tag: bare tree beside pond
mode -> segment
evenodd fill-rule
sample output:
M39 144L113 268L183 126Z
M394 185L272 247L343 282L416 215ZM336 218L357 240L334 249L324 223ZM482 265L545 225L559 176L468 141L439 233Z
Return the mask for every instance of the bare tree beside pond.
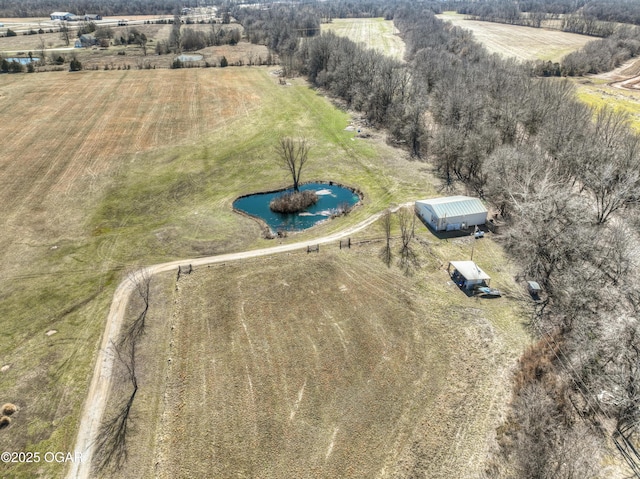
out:
M293 187L296 192L299 191L299 184L302 171L308 160L308 155L310 147L306 139L302 138L297 140L285 137L280 139L276 149L282 166L291 174L293 182Z

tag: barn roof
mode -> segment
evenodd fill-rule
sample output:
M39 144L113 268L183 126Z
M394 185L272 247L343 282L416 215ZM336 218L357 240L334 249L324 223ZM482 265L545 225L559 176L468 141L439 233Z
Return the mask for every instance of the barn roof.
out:
M51 16L61 16L72 15L72 13L68 12L54 12L49 15Z
M450 261L450 265L454 267L465 279L470 280L486 280L490 279L490 276L486 274L483 270L478 267L475 262L471 261Z
M487 210L480 200L476 198L464 196L453 196L449 197L442 197L416 201L416 203L421 204L428 205L439 218L450 217L455 217L483 213L487 213Z

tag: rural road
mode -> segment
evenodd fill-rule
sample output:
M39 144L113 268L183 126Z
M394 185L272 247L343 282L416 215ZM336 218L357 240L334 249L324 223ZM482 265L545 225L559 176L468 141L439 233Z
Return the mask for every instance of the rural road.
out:
M106 406L115 356L111 350L111 346L117 339L124 319L126 308L132 293L135 289L135 284L127 277L118 286L113 297L88 393L80 419L79 428L74 453L82 453L82 461L73 463L66 479L89 479L93 454L93 441L97 434ZM175 270L181 265L190 264L194 267L219 263L229 262L299 250L311 245L331 243L354 234L364 229L381 217L384 210L371 216L362 222L334 234L306 241L247 251L200 258L180 260L149 266L139 271L149 277L159 273ZM414 202L409 202L394 207L390 210L395 211L404 206L412 206Z

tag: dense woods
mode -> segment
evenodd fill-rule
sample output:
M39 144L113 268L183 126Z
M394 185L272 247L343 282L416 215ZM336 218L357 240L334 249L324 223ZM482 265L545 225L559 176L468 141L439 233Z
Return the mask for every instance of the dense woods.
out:
M407 44L406 62L396 61L332 34L308 36L293 49L292 68L307 76L312 83L344 101L349 107L361 111L371 123L388 129L393 141L408 148L415 157L430 162L441 177L444 189L463 188L489 201L504 224L499 240L520 264L522 278L539 282L546 292L545 300L537 304L529 322L537 342L522 356L516 375L510 412L497 433L499 448L486 466L490 477L598 478L603 455L615 446L632 470L639 462L633 446L640 412L640 325L637 319L640 301L636 267L639 244L637 203L640 199L640 137L629 128L626 116L608 109L594 111L576 101L573 86L565 80L537 78L529 66L489 54L465 30L437 21L429 4L399 3L389 12ZM608 42L591 45L578 54L593 62L601 48L623 46L630 56L637 53L635 30L626 30ZM278 37L277 31L264 32L266 42Z

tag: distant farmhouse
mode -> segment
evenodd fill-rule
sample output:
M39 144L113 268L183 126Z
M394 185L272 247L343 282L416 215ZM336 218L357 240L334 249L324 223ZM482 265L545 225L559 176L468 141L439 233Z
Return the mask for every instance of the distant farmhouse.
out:
M90 21L103 20L102 15L98 14L85 14L84 16L84 20L86 21Z
M486 208L479 199L465 196L453 196L451 197L436 198L416 201L415 206L418 214L426 224L436 231L448 231L464 229L474 226L485 224L488 212Z
M50 19L53 20L71 21L75 16L75 15L69 12L55 12L50 15Z

